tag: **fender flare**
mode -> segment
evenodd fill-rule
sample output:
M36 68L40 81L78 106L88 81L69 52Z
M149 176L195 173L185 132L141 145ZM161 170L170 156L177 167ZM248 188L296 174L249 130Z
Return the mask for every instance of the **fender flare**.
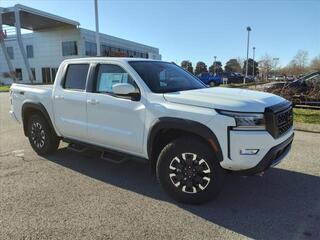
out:
M27 136L27 125L28 127L26 116L27 113L30 109L38 111L42 114L48 123L53 134L56 134L55 129L53 125L50 117L46 109L42 103L38 102L27 102L22 105L22 107L21 111L22 115L23 127L25 136Z
M168 117L162 117L157 120L153 125L148 135L147 144L147 148L148 158L152 160L153 144L155 139L160 130L167 129L175 129L180 130L194 134L199 136L206 140L214 151L217 153L217 157L219 162L223 161L223 156L221 148L218 140L215 134L206 126L198 122L190 120L178 118Z

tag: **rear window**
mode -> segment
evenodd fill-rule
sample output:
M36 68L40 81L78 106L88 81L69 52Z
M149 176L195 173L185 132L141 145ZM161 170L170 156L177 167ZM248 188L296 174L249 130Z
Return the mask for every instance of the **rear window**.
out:
M86 81L89 67L89 64L70 64L68 67L67 72L65 76L64 87L66 89L80 90L84 90L86 85Z

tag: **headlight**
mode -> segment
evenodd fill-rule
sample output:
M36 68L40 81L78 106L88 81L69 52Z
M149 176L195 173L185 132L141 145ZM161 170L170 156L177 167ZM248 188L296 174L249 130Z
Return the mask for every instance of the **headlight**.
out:
M223 115L229 116L234 118L236 122L236 127L234 127L234 129L241 130L264 130L266 129L265 122L264 114L260 113L241 113L237 112L223 111L219 110L218 112Z

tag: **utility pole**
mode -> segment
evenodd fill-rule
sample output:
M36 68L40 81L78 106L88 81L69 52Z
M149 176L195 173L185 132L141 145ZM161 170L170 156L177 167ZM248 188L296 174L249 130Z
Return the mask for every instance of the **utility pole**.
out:
M248 75L248 64L249 50L249 46L250 34L251 28L249 25L246 29L248 33L247 40L247 51L246 64L246 68L245 75L243 83L244 84L246 83L246 79Z
M216 60L217 56L214 56L214 61L213 65L214 69L214 76L216 73Z
M96 38L97 52L97 56L101 56L100 44L100 40L99 25L98 8L98 0L94 0L95 10L95 16L96 32Z

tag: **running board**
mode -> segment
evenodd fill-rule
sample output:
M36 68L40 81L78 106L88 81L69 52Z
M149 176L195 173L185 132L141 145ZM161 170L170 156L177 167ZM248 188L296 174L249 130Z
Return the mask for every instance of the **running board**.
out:
M107 150L103 151L102 152L100 158L103 160L113 163L119 164L127 161L128 159L129 158L121 154L118 154L114 152L106 151Z
M64 138L61 139L68 144L69 142L68 149L81 153L86 151L87 150L93 150L101 152L100 158L103 160L114 163L121 163L125 162L129 160L134 160L140 162L151 162L148 159L140 157L134 155L121 152L105 148L95 145L87 143L72 139Z
M69 149L73 151L81 153L86 151L87 150L89 149L85 146L80 144L73 143L69 143L68 148Z

